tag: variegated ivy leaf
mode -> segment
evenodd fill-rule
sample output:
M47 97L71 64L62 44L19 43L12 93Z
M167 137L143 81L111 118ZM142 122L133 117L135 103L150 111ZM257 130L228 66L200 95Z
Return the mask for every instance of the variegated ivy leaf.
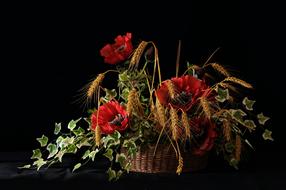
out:
M238 162L239 164L238 160L237 160L233 158L231 158L229 164L236 169L238 169Z
M37 167L37 171L38 170L44 165L48 162L46 161L45 161L41 158L39 159L32 164L34 165Z
M116 171L111 169L110 167L107 172L108 176L109 176L108 180L111 181L115 179L116 179Z
M135 143L132 139L128 139L130 140L125 140L123 143L123 147L127 148L128 152L128 156L134 157L136 153L137 149L137 147Z
M244 123L246 127L250 130L255 130L256 126L256 125L253 120L245 120Z
M73 130L73 133L77 136L83 134L85 131L83 128L79 127L78 128Z
M59 151L58 150L57 156L56 154L55 158L58 158L59 162L62 162L62 158L65 153L65 151L63 150Z
M109 101L110 100L116 97L117 95L116 89L108 90L110 89L105 88L106 96L105 94L105 99Z
M107 135L108 136L102 138L102 140L104 147L108 149L109 148L112 146L118 145L120 144L120 140L121 134L117 131L116 130L113 134Z
M116 180L117 180L122 176L123 172L122 170L119 170L116 175Z
M50 143L47 147L47 149L49 152L48 159L52 157L57 154L58 150L57 146L54 144Z
M31 158L32 159L40 159L42 156L41 150L39 149L35 149L34 151L33 149L33 154Z
M223 89L218 87L217 90L218 95L215 97L217 101L222 102L222 103L227 100L229 99L229 93L228 89Z
M65 139L61 136L59 136L56 141L57 146L60 147L61 147L62 141Z
M83 156L82 157L83 161L84 160L88 157L89 157L90 151L91 150L86 150Z
M66 153L71 153L75 154L77 151L77 147L73 144L69 144L66 149Z
M230 143L226 143L225 145L225 149L228 153L232 153L234 151L235 147L232 143L228 142Z
M246 109L249 110L253 110L253 106L256 101L254 100L249 100L248 97L245 97L242 102Z
M72 132L74 128L75 128L77 124L81 119L80 117L79 119L75 120L71 120L68 124L68 130L69 128Z
M109 159L111 162L113 159L113 150L111 149L107 149L107 150L103 155Z
M84 146L91 146L91 145L88 141L88 139L82 139L76 146L78 147L76 148L80 148L79 149Z
M73 172L81 167L81 163L77 163L74 167L72 171Z
M41 138L36 138L36 140L40 143L41 147L42 147L46 146L48 141L48 137L47 137L44 135L43 134Z
M243 117L247 115L247 114L240 109L234 110L236 109L231 109L230 112L233 118L239 122L242 123L244 123Z
M93 159L91 160L94 161L95 157L95 156L99 151L99 149L97 149L95 150L90 152L89 154L89 158Z
M55 127L54 132L55 135L59 135L58 134L61 130L61 123L55 123Z
M32 166L29 164L27 165L23 165L25 166L18 167L18 169L28 169Z
M271 131L267 129L265 129L264 133L262 135L264 140L269 140L274 141L274 139L272 137L272 131Z
M263 115L265 114L261 113L257 115L258 120L259 124L263 125L271 118Z
M64 148L74 143L74 139L75 141L74 137L68 137L61 139L61 141L59 140L61 142L57 145L61 148Z
M125 168L127 158L126 158L125 154L121 153L120 154L116 154L116 162L118 162L122 168Z

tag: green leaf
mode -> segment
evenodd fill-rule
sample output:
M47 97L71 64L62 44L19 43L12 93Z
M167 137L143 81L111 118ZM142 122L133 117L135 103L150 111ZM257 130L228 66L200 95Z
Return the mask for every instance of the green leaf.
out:
M106 135L108 136L102 138L103 146L107 149L108 149L112 146L115 146L120 144L120 140L121 134L117 131L116 130L113 134L109 135Z
M77 163L74 167L72 171L73 172L81 167L81 163Z
M61 147L61 144L64 139L62 136L59 136L56 141L57 146L60 147Z
M108 176L109 176L108 180L111 181L114 179L116 179L116 172L110 168L109 168L107 172Z
M52 157L57 154L58 150L57 146L54 144L50 143L47 147L47 149L49 152L49 154L47 159L51 158Z
M58 151L57 156L56 154L55 158L58 158L59 162L62 162L62 157L64 156L65 152L65 150L60 150L62 151Z
M245 97L242 102L246 109L249 110L253 110L253 106L256 101L254 100L249 100L248 97Z
M84 146L91 146L91 145L88 141L88 139L82 139L76 146L78 147L76 148L80 148L79 149Z
M48 137L47 137L44 135L43 134L41 138L37 138L36 140L40 143L41 147L42 147L46 146L48 141Z
M122 176L123 172L122 170L119 170L116 175L116 180L117 180Z
M80 117L79 119L75 120L71 120L68 124L68 130L69 128L72 132L74 128L75 128L77 124L81 119Z
M117 94L116 89L108 90L110 89L105 88L106 96L105 94L105 99L110 100L116 98Z
M59 135L58 134L61 130L61 123L55 123L55 127L54 132L55 135Z
M89 158L90 150L86 150L88 151L85 151L84 156L83 154L82 158L84 161L88 156Z
M243 117L247 115L247 114L240 109L234 110L236 109L230 109L230 112L233 118L237 121L243 124L244 124L244 122Z
M215 97L217 101L222 102L222 103L227 100L229 99L229 93L228 89L223 89L218 87L217 90L218 95Z
M31 165L29 164L27 165L23 165L25 166L18 167L18 169L27 169L31 167Z
M225 145L225 149L228 153L232 153L234 151L235 147L232 143L226 143Z
M269 140L274 141L274 139L272 137L272 131L271 131L267 129L265 129L264 133L262 135L264 140Z
M238 160L237 160L233 158L232 157L229 163L230 165L236 169L238 169L238 162L239 164Z
M263 115L265 114L261 113L257 115L258 120L259 124L263 125L271 118Z
M116 162L118 162L121 166L121 167L125 169L126 162L127 158L126 158L125 154L121 153L120 154L116 154Z
M113 150L111 149L107 149L107 150L103 155L109 159L111 162L113 159Z
M77 136L83 134L85 131L83 128L79 127L78 128L73 130L73 133Z
M99 151L99 149L97 149L89 153L89 158L93 159L91 160L94 161L95 157L95 156Z
M71 153L75 154L77 151L77 147L73 144L69 144L66 149L66 153Z
M32 159L40 159L42 156L42 154L40 149L35 149L37 150L33 150L33 154L31 158Z
M68 137L61 139L61 141L59 140L60 141L58 145L60 148L64 148L74 143L74 137Z
M128 156L134 157L136 153L137 149L137 147L135 143L132 139L128 139L130 140L125 140L123 143L123 147L127 148L128 152Z
M245 120L244 123L246 127L250 130L255 130L256 126L256 125L253 120Z
M41 158L39 159L32 164L35 165L37 168L38 171L42 166L46 164L48 162L45 161Z

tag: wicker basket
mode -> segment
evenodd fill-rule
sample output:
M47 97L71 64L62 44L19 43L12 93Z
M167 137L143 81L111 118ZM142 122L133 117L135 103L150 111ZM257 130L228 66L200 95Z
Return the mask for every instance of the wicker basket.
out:
M167 145L159 145L156 151L155 156L153 156L155 147L141 148L137 153L134 159L131 160L132 165L130 171L134 172L151 173L175 173L178 165L178 160L174 151L173 148ZM207 154L199 157L186 152L180 151L183 158L184 163L183 172L197 171L205 168L207 164L208 156ZM121 152L127 152L124 148Z

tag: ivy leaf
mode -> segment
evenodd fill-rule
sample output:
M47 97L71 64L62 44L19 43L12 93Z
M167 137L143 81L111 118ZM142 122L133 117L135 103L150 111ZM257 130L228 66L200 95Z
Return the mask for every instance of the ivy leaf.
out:
M76 126L78 124L76 123L82 119L80 118L76 120L71 120L68 124L68 130L69 128L72 132L73 130Z
M253 110L253 106L256 101L254 100L249 100L248 97L245 97L242 102L246 109L249 110Z
M263 115L265 114L261 113L257 115L258 120L259 124L263 125L271 118Z
M41 150L39 149L35 149L34 151L33 149L33 154L31 158L32 159L40 159L42 156Z
M238 160L237 160L233 158L232 157L229 163L231 166L238 170L238 162L239 164Z
M58 149L56 145L51 143L47 146L47 151L48 149L49 153L47 160L48 159L54 156L54 154L55 156L58 151Z
M228 89L223 89L218 87L217 90L218 95L215 97L217 101L221 102L222 103L227 100L229 99L229 93Z
M77 152L77 148L74 144L70 144L67 146L66 153L71 153L75 154Z
M47 137L44 135L43 134L41 138L37 138L36 140L40 143L41 147L42 147L46 146L48 141L48 137Z
M89 158L90 150L86 150L88 151L85 151L84 156L83 154L82 158L84 161L88 156Z
M106 96L105 94L105 99L110 100L116 97L117 95L117 93L115 89L110 90L106 88L105 87Z
M76 148L80 148L79 149L84 146L91 146L91 145L88 141L88 139L82 139L76 146L78 147Z
M255 130L256 126L256 125L253 120L245 120L244 123L246 127L250 130Z
M111 162L113 160L113 156L112 153L113 155L113 150L111 149L107 149L107 150L103 155L109 159Z
M121 167L125 169L126 162L127 158L126 158L125 154L121 153L119 154L117 154L116 157L116 162L118 162L121 166Z
M55 127L54 132L55 135L59 135L58 134L61 130L61 123L55 123Z
M82 134L86 131L82 128L80 127L78 128L73 130L73 133L77 136Z
M235 147L232 143L226 143L225 145L225 149L228 153L232 153L234 151Z
M67 138L62 138L60 142L59 141L59 146L60 148L64 148L74 143L74 137L65 137Z
M65 153L65 152L63 149L62 151L58 151L57 156L56 154L55 158L58 158L59 162L62 162L62 158Z
M37 168L38 171L42 166L46 164L48 162L45 161L41 158L39 159L32 164L35 165Z
M28 169L32 166L29 164L27 165L23 165L25 166L18 167L18 169Z
M240 109L234 110L236 109L231 109L230 112L233 118L237 121L241 123L244 123L243 117L247 115L247 114Z
M81 163L77 163L74 167L72 171L73 172L81 167Z
M99 151L99 149L97 149L89 153L89 158L93 159L91 160L94 161L95 157L95 156Z
M127 148L128 152L128 156L134 157L136 153L137 149L137 147L134 141L130 139L129 140L125 140L123 143L123 147Z
M115 146L120 144L120 140L121 134L117 131L116 131L112 134L102 138L102 140L104 147L108 149L112 146Z
M108 176L109 176L108 180L111 181L114 179L116 179L116 172L110 168L109 168L107 172Z
M116 180L117 180L122 176L123 172L122 170L119 170L116 175Z
M274 141L274 140L271 135L272 135L272 131L271 131L267 129L265 129L264 133L262 135L264 140L269 140Z

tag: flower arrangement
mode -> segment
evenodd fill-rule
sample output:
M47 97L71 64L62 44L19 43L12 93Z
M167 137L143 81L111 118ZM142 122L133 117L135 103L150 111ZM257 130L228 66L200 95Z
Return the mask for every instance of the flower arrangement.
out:
M67 154L81 154L81 159L73 168L73 172L89 161L94 161L96 157L100 155L106 157L111 163L107 172L110 180L118 179L124 172L134 171L151 172L175 172L179 174L184 171L196 170L196 165L213 149L222 154L227 162L237 169L244 147L254 148L251 144L251 136L256 134L258 126L263 129L262 136L265 140L272 140L271 131L263 126L270 119L262 113L254 114L253 107L255 101L241 95L241 88L251 89L252 85L239 78L233 76L221 64L207 62L202 65L192 65L188 63L184 66L186 70L179 76L179 67L180 43L179 43L175 77L162 81L157 46L152 42L142 41L134 47L131 33L116 37L114 43L105 45L100 51L105 63L115 65L115 69L100 74L84 88L84 100L89 107L88 116L70 121L67 126L68 133L63 133L61 123L55 123L54 134L58 137L51 141L44 135L36 140L40 143L41 148L32 151L33 164L24 166L23 168L34 167L38 169L62 161L63 156ZM102 82L107 79L110 73L114 73L118 76L117 89L108 89L103 87ZM151 169L141 167L134 169L137 161L145 160L144 151L151 151L147 165L151 165ZM164 155L171 152L173 156L167 158L167 162L173 166L171 171L155 166L158 162L162 165Z

